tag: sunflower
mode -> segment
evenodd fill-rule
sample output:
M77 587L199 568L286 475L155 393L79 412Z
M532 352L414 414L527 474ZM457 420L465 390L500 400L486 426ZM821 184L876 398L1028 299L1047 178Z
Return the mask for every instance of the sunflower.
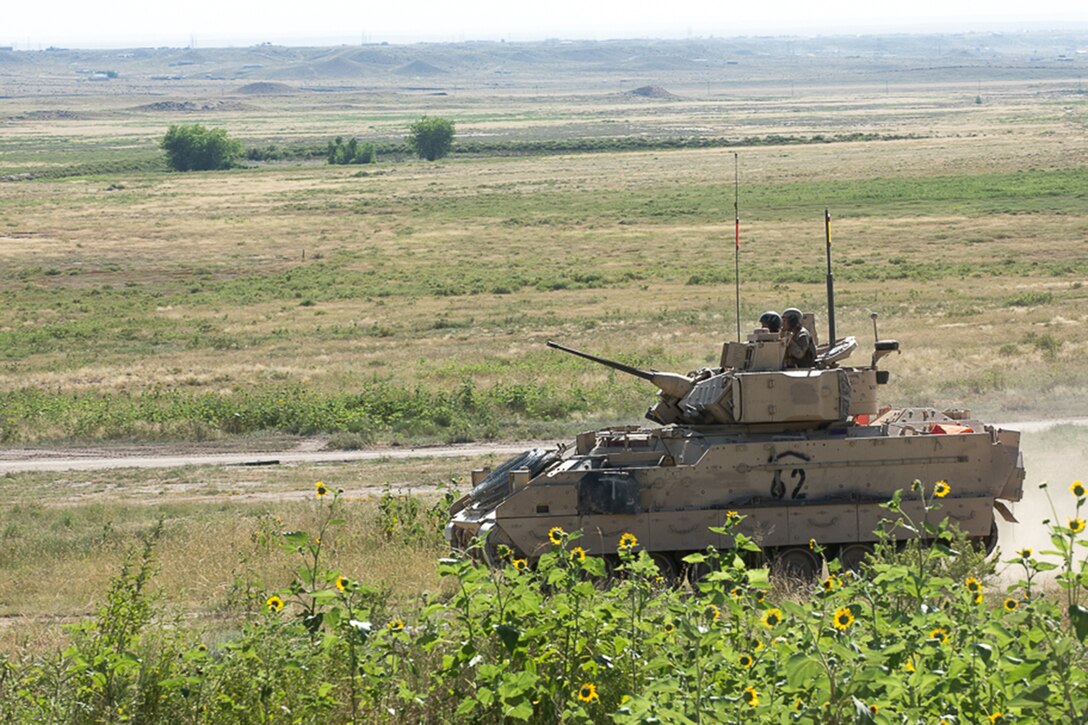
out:
M618 548L629 550L634 548L638 543L637 537L633 534L628 532L621 535L619 542Z
M671 622L666 622L663 626L663 630L666 634L670 634L674 632L676 628L675 627L674 623L670 621Z
M315 483L316 495L318 498L322 498L328 493L328 489L324 482L319 481Z
M754 662L753 658L747 654L742 654L738 659L738 663L741 667L746 669L751 668Z
M1003 721L1004 717L1003 713L999 711L995 711L995 712L988 716L990 723L997 723Z
M390 620L386 625L389 630L393 632L399 632L404 630L405 624L403 620L398 618L399 619Z
M338 576L335 583L336 587L339 591L344 592L350 584L350 580L344 576Z
M575 547L571 550L569 555L571 560L579 562L584 562L586 558L586 553L583 547L577 546L579 547Z
M936 640L941 644L947 644L949 635L948 630L942 627L939 627L931 631L929 638L931 640Z
M965 586L969 592L974 593L981 591L982 586L980 582L976 578L972 577L968 577L965 581Z
M833 616L832 625L835 629L845 632L855 620L852 610L848 607L844 607L837 610Z
M591 683L585 683L578 689L578 699L583 702L588 703L599 701L599 698L595 684Z
M824 591L829 593L833 591L836 587L841 586L841 581L832 575L829 575L822 583L822 587Z
M730 510L725 513L726 522L730 523L734 523L738 522L739 518L739 513L734 510Z
M984 595L981 591L974 595L974 602L977 604L981 604L984 600Z
M769 628L773 628L782 622L783 616L781 610L777 608L770 608L762 615L762 623Z
M557 546L561 545L564 539L567 535L565 531L559 526L554 526L549 530L548 535L549 540L553 545Z
M870 714L874 716L878 714L879 710L878 706L875 704L870 704L868 708L870 713Z
M755 598L757 602L762 603L765 598L765 591L760 590L755 593Z
M815 539L811 537L808 543L808 546L810 550L815 550L817 543Z
M1018 607L1018 602L1014 599L1010 598L1006 598L1003 603L1003 606L1005 610L1010 612L1015 611Z
M712 621L718 621L721 616L721 611L715 604L708 604L704 610L704 616Z
M913 661L908 659L904 664L904 670L909 673L913 673L917 670L913 662Z
M1081 480L1074 480L1069 489L1075 497L1084 497L1088 491Z
M1033 552L1033 548L1027 547L1018 551L1018 556L1022 559L1027 559L1031 557Z
M942 498L950 494L951 488L945 480L940 480L935 483L933 493L938 498Z
M1069 518L1069 529L1073 534L1077 534L1081 532L1085 529L1085 520L1080 517Z
M730 593L731 597L735 600L739 600L743 594L743 590L739 587L734 587Z
M267 609L274 612L278 612L284 608L284 602L280 597L273 595L267 599L265 604Z
M528 566L527 560L523 558L513 559L512 564L516 570L520 572L525 570Z
M760 702L757 690L751 687L743 689L743 698L746 704L752 707L757 706Z

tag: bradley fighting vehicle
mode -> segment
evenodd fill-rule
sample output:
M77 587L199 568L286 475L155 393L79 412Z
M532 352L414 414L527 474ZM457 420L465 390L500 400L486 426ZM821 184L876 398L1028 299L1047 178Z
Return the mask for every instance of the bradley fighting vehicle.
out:
M821 346L813 368L788 369L783 365L787 341L760 328L743 341L724 344L719 367L685 375L634 368L548 342L550 346L644 379L659 387L659 399L646 415L661 427L620 427L581 433L572 444L528 451L491 470L473 471L471 492L455 503L445 535L455 548L466 548L474 537L486 536L483 554L494 565L500 543L532 561L547 549L549 528L584 532L579 542L591 555L614 555L621 535L630 531L668 577L676 575L686 554L730 543L709 528L721 526L728 510L746 516L739 528L762 546L771 563L804 576L815 575L820 564L808 545L812 538L847 567L856 567L870 550L881 521L893 515L881 506L902 488L902 509L919 523L923 506L910 484L917 478L932 492L935 481L946 481L951 490L929 520L948 517L971 537L991 548L996 542L995 511L1010 522L1015 520L1005 502L1020 501L1024 476L1017 432L995 428L971 418L966 411L880 407L877 391L890 377L878 361L899 349L898 341L877 339L868 363L852 367L844 361L858 346L854 337ZM901 538L915 535L898 526L891 534ZM812 315L805 315L805 325L815 337Z

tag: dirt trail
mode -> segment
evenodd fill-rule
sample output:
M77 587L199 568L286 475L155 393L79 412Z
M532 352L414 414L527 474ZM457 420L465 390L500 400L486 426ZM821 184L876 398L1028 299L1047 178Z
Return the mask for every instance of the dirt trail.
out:
M555 445L549 441L459 444L445 446L387 447L363 450L315 450L313 442L305 441L292 450L227 453L181 453L165 448L153 446L110 450L106 448L36 449L0 449L0 474L33 471L79 471L127 468L175 468L187 466L249 466L387 460L421 458L480 457L492 454L512 455L533 447L547 447Z
M246 466L363 461L486 456L490 454L510 455L535 447L552 447L553 441L490 442L439 446L403 447L386 447L361 450L323 450L323 439L306 439L290 450L273 451L216 453L191 453L164 446L33 449L0 449L0 474L33 471L70 471L127 468L175 468L187 466ZM1027 433L1035 433L1062 424L1088 425L1088 418L1018 421L999 426Z

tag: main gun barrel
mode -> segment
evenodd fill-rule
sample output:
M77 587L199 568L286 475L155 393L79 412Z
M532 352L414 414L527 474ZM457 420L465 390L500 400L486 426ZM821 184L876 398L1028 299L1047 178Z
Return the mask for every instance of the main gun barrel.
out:
M548 341L546 346L556 349L575 355L646 380L652 381L655 373L644 370L606 359L568 347L552 341Z
M672 373L644 370L606 359L561 345L553 341L548 341L546 346L560 350L652 382L664 393L678 399L682 398L690 391L694 385L693 381L686 376Z

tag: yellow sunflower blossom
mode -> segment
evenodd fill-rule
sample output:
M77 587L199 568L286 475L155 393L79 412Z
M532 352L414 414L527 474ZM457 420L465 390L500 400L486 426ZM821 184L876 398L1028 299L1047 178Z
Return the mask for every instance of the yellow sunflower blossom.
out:
M523 558L513 559L512 564L516 570L520 572L526 570L528 566L528 560Z
M841 580L830 574L822 583L821 585L824 591L829 593L833 591L836 587L841 586Z
M386 626L390 631L394 632L398 632L403 631L405 627L405 622L401 619L397 618L389 621Z
M670 634L674 632L676 628L675 627L674 623L670 621L671 622L666 622L663 626L663 630L666 634Z
M721 616L721 611L715 604L708 604L704 610L704 616L712 621L718 621Z
M623 549L630 550L637 546L638 542L637 538L633 533L627 532L622 534L620 538L618 548L622 550Z
M1018 607L1018 603L1015 599L1011 598L1006 598L1003 603L1003 607L1005 610L1010 612L1015 611Z
M949 636L949 633L947 629L942 627L938 627L931 631L929 637L930 640L936 640L941 644L947 644Z
M1003 713L999 711L995 711L995 712L988 716L990 723L997 723L1003 721L1004 717Z
M549 530L548 535L549 540L553 545L558 546L562 544L564 539L567 535L565 531L559 526L554 526Z
M750 655L746 654L742 654L738 659L738 663L742 668L747 669L751 668L754 663L753 659Z
M944 480L940 480L935 483L933 494L938 498L943 498L951 492L951 486Z
M808 546L810 550L815 550L817 543L815 539L811 537L808 543Z
M278 612L284 608L284 602L280 597L273 595L266 600L265 605L267 609L274 612Z
M583 702L588 703L599 701L599 698L596 686L592 683L585 683L578 689L578 699Z
M734 510L728 510L725 514L725 518L727 522L732 523L736 523L739 518L739 513Z
M974 601L977 605L983 603L984 599L984 595L981 591L974 595Z
M586 553L583 547L577 546L571 550L569 555L571 560L579 562L584 562L586 558Z
M322 498L328 493L328 489L324 482L319 481L315 483L315 490L317 498Z
M844 632L850 627L855 620L855 616L849 607L844 607L837 610L834 614L832 624L834 628Z
M1073 494L1075 496L1079 498L1084 497L1088 491L1082 481L1078 480L1074 480L1069 489Z
M757 706L760 702L758 693L756 689L751 687L743 689L743 698L746 704L752 707Z
M904 670L909 673L913 673L917 670L912 660L908 659L904 664Z
M350 584L350 580L344 576L338 576L335 583L336 588L343 593L347 589Z
M974 593L981 591L982 586L978 579L974 577L968 577L965 581L965 586L969 592Z
M1026 547L1018 551L1018 556L1022 559L1027 559L1031 557L1033 552L1033 549L1029 547Z
M730 592L730 596L735 600L739 600L743 594L742 589L738 587L734 587Z
M762 620L763 625L769 628L773 628L783 621L783 616L781 610L777 608L772 608L763 613Z
M870 714L874 716L878 714L879 710L879 707L875 704L870 704L868 709L869 709Z
M1080 517L1072 517L1068 522L1070 531L1074 534L1078 534L1085 530L1085 520Z

